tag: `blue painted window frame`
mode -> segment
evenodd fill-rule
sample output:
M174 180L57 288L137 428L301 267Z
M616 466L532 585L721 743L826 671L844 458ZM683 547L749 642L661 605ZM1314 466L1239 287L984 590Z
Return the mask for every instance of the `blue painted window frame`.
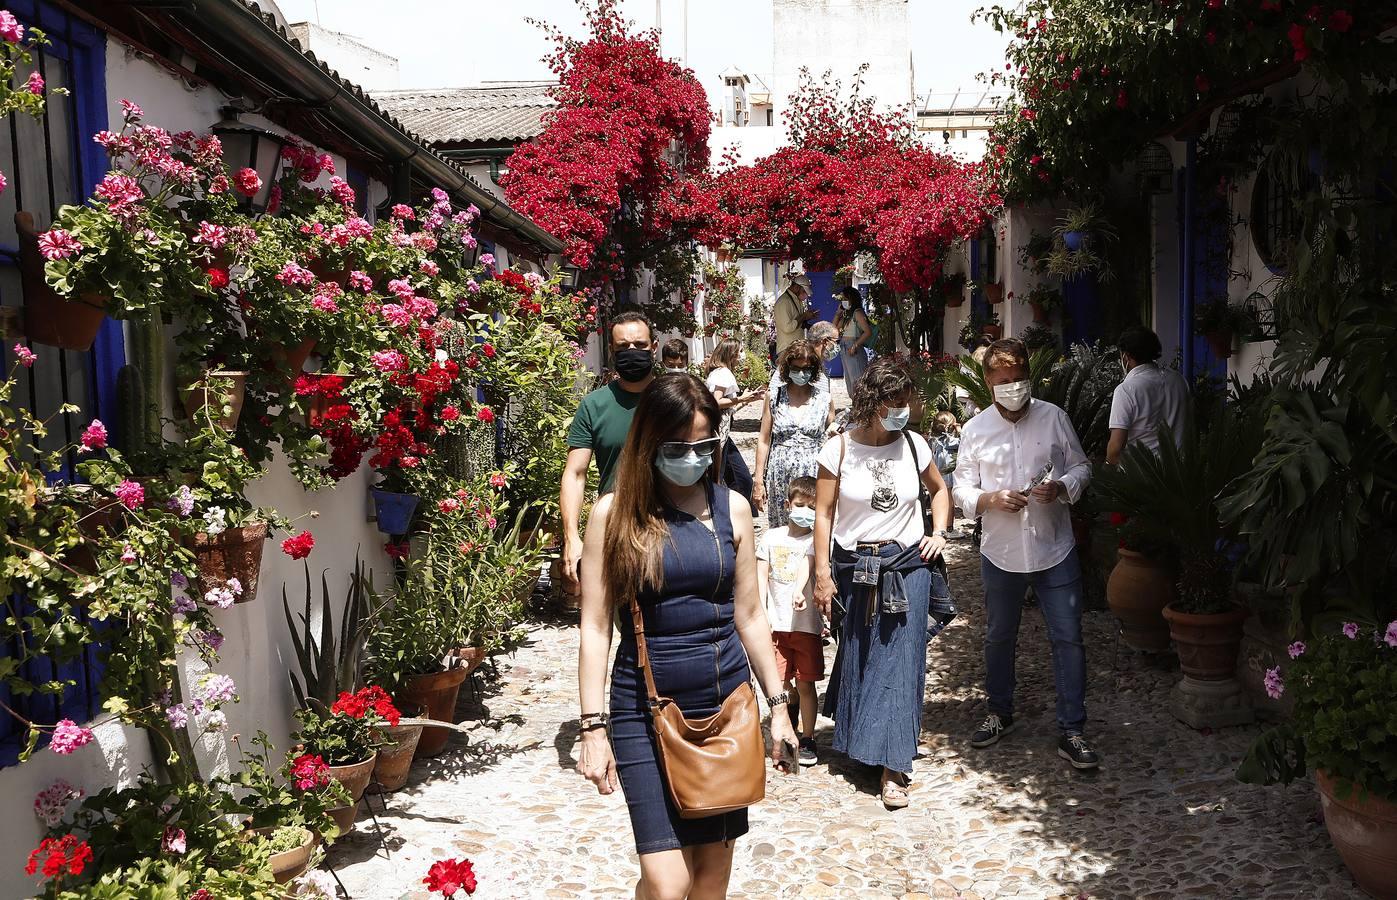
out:
M25 26L44 29L51 43L44 51L46 57L65 60L70 68L70 96L50 99L70 105L72 127L65 146L73 160L73 195L87 198L109 168L105 151L91 139L93 134L108 127L106 84L106 34L46 0L9 0L7 7ZM73 680L61 701L45 694L16 699L0 686L0 701L22 708L32 720L47 724L66 718L81 722L91 720L100 709L101 647L88 646L82 657L61 665L38 659L28 664L29 677ZM91 349L88 367L96 410L88 411L107 422L118 421L116 375L125 363L124 333L121 322L109 318L104 322ZM0 711L0 769L16 764L28 730L13 717ZM0 266L17 264L17 247L0 247ZM0 643L0 654L9 650L6 644Z

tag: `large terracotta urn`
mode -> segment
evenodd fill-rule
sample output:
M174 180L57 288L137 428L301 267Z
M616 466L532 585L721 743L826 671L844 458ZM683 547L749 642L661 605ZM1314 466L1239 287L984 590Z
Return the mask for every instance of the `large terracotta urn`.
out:
M1121 624L1123 638L1128 645L1139 651L1158 652L1168 650L1170 642L1169 628L1162 611L1176 598L1173 571L1161 562L1136 551L1123 548L1118 551L1118 560L1109 577L1107 585L1107 600L1109 608Z
M1175 645L1183 674L1200 680L1217 681L1234 678L1247 609L1239 605L1226 612L1214 614L1193 614L1182 612L1172 605L1164 608L1163 615L1168 623L1170 635Z
M1315 777L1321 800L1325 824L1334 845L1361 889L1377 900L1397 900L1397 804L1372 795L1360 796L1363 792L1357 787L1342 800L1337 795L1337 783L1326 771L1316 770Z

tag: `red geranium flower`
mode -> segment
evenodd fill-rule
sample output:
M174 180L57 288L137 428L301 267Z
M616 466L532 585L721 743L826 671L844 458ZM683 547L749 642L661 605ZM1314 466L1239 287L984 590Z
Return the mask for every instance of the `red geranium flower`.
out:
M28 857L25 872L32 876L42 869L44 879L56 879L68 875L80 875L93 856L90 846L73 834L67 834L60 838L44 838Z
M207 270L207 274L210 287L217 290L227 287L230 281L229 275L226 269L214 267Z
M390 541L384 545L385 552L391 557L395 559L404 559L408 557L411 548L407 542L395 543Z
M312 533L306 531L284 540L281 545L283 552L293 559L304 559L309 555L314 546L315 541Z
M301 790L323 787L329 783L331 779L328 766L320 755L303 754L292 761L290 775L296 787Z
M476 879L471 862L467 859L451 859L436 861L431 867L427 876L423 881L431 892L441 894L447 898L454 897L458 891L464 890L467 895L474 894L476 887Z
M490 407L486 406L482 406L477 412L476 416L478 420L483 423L492 423L495 419L495 415Z

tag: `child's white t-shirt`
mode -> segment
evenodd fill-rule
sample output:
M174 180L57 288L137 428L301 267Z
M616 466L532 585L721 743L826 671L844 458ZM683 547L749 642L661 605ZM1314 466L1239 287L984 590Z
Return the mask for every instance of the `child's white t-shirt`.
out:
M792 537L787 526L766 530L757 548L757 559L769 562L769 572L766 609L772 632L805 632L819 635L822 629L822 621L813 598L813 572L807 575L803 590L805 609L796 610L797 586L802 568L808 569L814 554L813 531L802 537Z

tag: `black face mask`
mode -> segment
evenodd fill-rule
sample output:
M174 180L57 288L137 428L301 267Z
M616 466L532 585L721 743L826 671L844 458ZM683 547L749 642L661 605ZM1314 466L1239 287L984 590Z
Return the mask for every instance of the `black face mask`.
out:
M654 367L654 357L652 349L628 348L615 353L615 368L620 378L624 381L633 383L642 381L653 373Z

